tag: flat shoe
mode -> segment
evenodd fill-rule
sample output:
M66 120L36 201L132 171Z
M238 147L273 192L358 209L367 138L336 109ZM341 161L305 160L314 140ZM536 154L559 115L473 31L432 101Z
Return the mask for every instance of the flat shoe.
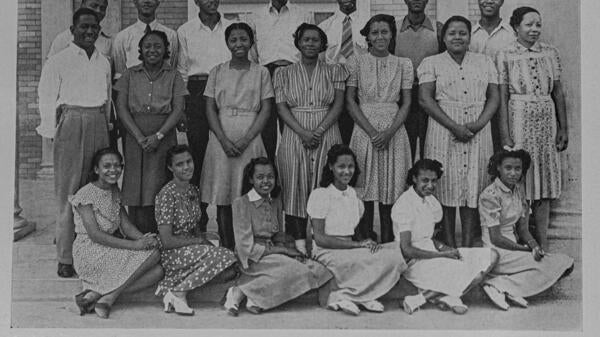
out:
M505 295L493 286L487 284L482 287L484 292L493 303L498 307L503 310L508 310L510 306L509 305L506 301Z
M58 263L57 274L59 277L64 278L70 278L75 277L76 273L72 264L68 264Z
M379 313L384 312L384 306L381 302L374 300L372 301L364 302L359 304L367 311Z
M345 300L336 303L342 311L347 314L355 316L359 315L360 311L360 309L353 303L349 301Z
M522 297L518 296L514 296L510 294L507 293L506 295L506 299L510 302L522 308L527 308L528 306L528 302Z
M402 303L403 308L406 313L411 314L418 310L422 305L426 303L426 299L424 297L421 293L415 295L405 296Z
M457 297L448 296L444 296L439 299L439 302L444 304L448 306L455 314L459 314L460 315L464 314L468 311L468 307L463 303L461 299Z
M249 298L247 298L246 306L246 310L254 314L259 314L264 310L257 305Z
M98 317L105 319L108 319L110 314L111 309L111 305L104 303L100 302L102 303L96 303L94 309L94 310Z
M234 287L230 287L227 291L222 301L224 309L230 316L234 316L234 317L238 316L239 312L239 305L235 300L233 295Z

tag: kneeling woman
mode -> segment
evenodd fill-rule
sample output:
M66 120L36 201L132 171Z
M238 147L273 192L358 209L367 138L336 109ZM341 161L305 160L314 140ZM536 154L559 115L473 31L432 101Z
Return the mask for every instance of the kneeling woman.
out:
M81 316L94 310L100 318L108 318L112 304L124 290L131 292L139 290L157 283L164 275L159 263L160 255L157 249L158 242L154 234L142 234L129 220L121 201L120 193L117 182L122 172L123 164L122 156L113 148L104 148L96 152L92 160L92 172L90 172L90 182L68 199L73 208L76 238L73 244L74 265L86 290L75 297ZM118 229L125 238L119 238L113 235Z
M472 287L483 281L485 274L490 271L497 261L498 254L489 248L465 248L455 249L432 239L435 224L441 220L443 215L442 207L438 200L433 196L438 180L442 174L442 164L436 160L421 159L408 171L407 184L412 186L400 196L392 208L392 216L396 239L400 244L404 257L409 260L408 268L403 276L415 285L420 290L419 294L405 297L403 304L404 310L409 314L413 312L428 300L438 304L442 309L449 308L457 314L464 314L467 310L467 306L461 301L460 296L467 293Z
M253 158L243 171L244 195L236 199L233 204L233 217L236 251L243 268L238 284L227 291L225 308L229 314L237 316L240 302L247 296L246 310L256 314L264 310L270 309L299 296L311 289L318 288L332 278L330 272L319 263L311 260L305 260L303 254L295 248L286 247L273 242L276 236L284 235L282 205L277 184L277 173L273 165L267 158ZM290 237L292 247L294 247L294 240Z
M546 254L529 232L528 225L529 209L521 182L530 166L531 160L530 156L525 150L509 151L503 150L493 155L488 166L488 173L496 179L483 191L479 199L479 208L482 230L482 238L485 246L493 247L499 252L499 261L489 274L494 277L484 282L483 290L497 306L504 310L508 310L509 306L506 300L520 307L527 307L527 301L523 298L535 295L547 289L563 276L569 275L574 266L574 260L570 257L560 253Z
M363 202L358 198L355 190L350 185L354 184L359 174L355 155L346 145L339 145L332 146L327 155L327 162L323 170L320 186L311 193L307 206L307 212L311 218L314 234L315 246L313 250L315 258L324 265L333 273L334 277L321 295L326 295L326 304L329 309L336 310L340 309L349 314L358 315L360 311L358 305L369 311L383 312L384 307L377 299L385 294L396 284L406 267L402 254L396 243L380 245L369 239L358 242L351 239L364 211Z
M155 294L163 297L165 313L174 311L179 314L191 315L195 312L187 305L186 296L189 291L199 287L218 276L222 281L235 277L235 271L232 267L236 261L235 257L231 251L222 247L215 247L198 232L201 214L199 188L190 183L194 170L194 163L189 148L184 145L177 145L168 150L166 156L167 167L173 178L161 190L156 197L156 216L162 249L161 258L161 263L165 271L165 278L160 282Z

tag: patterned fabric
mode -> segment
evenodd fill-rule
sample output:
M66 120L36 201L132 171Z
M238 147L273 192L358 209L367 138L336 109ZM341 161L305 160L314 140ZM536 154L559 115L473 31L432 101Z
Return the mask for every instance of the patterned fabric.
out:
M231 251L225 248L199 244L194 244L184 247L161 250L161 263L165 272L165 276L160 282L156 291L156 295L162 296L168 291L188 291L203 285L236 262L235 257ZM174 236L195 237L201 216L199 191L196 186L188 185L187 191L177 191L175 183L171 181L162 188L156 198L156 218L158 226L170 225Z
M384 58L375 57L369 53L351 57L347 65L350 74L346 85L358 88L358 100L360 104L360 108L371 125L379 131L383 131L391 126L399 110L398 104L402 88L412 90L413 80L413 71L411 61L406 58L401 58L391 55ZM349 146L357 156L358 165L362 171L355 186L363 191L359 194L363 201L378 201L390 205L394 203L405 189L405 179L411 163L410 145L405 127L402 125L390 141L387 149L381 150L375 149L369 136L362 128L355 126Z
M436 196L442 205L451 207L464 206L476 208L479 194L489 181L486 170L488 161L493 153L490 123L482 129L469 141L465 143L456 141L450 131L431 118L425 144L425 157L440 161L444 167L444 174L439 181ZM448 53L444 52L424 59L418 69L418 76L420 83L435 82L435 97L441 109L453 120L459 124L463 124L476 121L482 113L486 98L486 91L489 84L497 84L497 71L491 60L485 55L467 52L461 65L457 64Z
M341 46L340 53L347 59L353 54L352 31L352 27L350 15L345 17L342 23L342 31Z
M73 196L69 196L69 201L72 205L77 236L73 244L73 263L85 289L90 289L104 295L122 286L133 274L156 250L135 250L114 248L93 242L87 234L80 214L76 208L87 205L91 206L99 229L109 234L113 233L120 228L120 215L121 207L119 191L116 187L110 190L104 190L90 183L83 187Z
M562 186L560 156L555 144L557 126L555 106L551 96L554 86L554 81L559 81L561 76L561 64L558 50L553 46L538 42L530 48L527 48L515 41L497 54L496 63L499 73L499 83L508 85L509 95L508 110L509 130L516 148L527 150L533 159L526 177L526 195L528 200L554 199L560 196Z

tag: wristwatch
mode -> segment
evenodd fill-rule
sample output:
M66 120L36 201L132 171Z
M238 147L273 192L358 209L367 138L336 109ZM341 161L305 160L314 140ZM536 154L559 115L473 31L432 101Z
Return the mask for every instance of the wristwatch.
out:
M164 134L160 133L162 132L158 132L154 135L156 135L158 140L162 140L164 138Z

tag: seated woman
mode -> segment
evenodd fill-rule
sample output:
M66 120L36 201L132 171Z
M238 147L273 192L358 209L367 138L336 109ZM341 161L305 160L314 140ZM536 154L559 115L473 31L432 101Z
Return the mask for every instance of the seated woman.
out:
M157 249L158 242L154 234L142 234L129 220L121 201L120 193L117 182L122 172L123 165L122 156L113 148L102 148L95 153L92 160L91 182L84 186L73 196L68 197L73 209L76 237L73 246L74 265L86 290L76 296L75 299L81 315L95 311L100 318L108 318L112 304L124 290L131 292L156 284L163 276L163 271L159 263L160 255ZM118 238L113 235L118 229L124 238Z
M461 301L460 297L465 294L474 286L480 283L498 260L498 254L489 248L452 248L432 239L435 224L441 221L443 214L442 206L433 195L438 181L442 174L442 164L435 160L423 159L416 162L408 172L407 183L411 187L401 195L392 208L392 217L396 240L400 242L400 247L405 258L409 260L407 270L404 274L405 278L412 283L420 290L418 294L405 297L403 303L404 310L410 314L417 309L428 300L437 304L443 309L451 308L454 313L463 314L467 312L467 306Z
M402 272L406 269L406 264L397 243L378 244L370 239L358 242L351 239L364 211L363 203L357 196L356 192L350 185L354 184L360 172L356 164L356 157L348 146L339 144L331 147L327 154L327 162L323 169L320 187L311 192L307 206L307 212L311 218L314 234L315 246L313 250L314 257L331 271L334 277L321 294L322 302L326 301L327 309L340 310L352 315L358 315L360 311L358 304L368 311L383 312L385 307L376 299L387 293L398 281Z
M283 232L283 221L282 204L279 194L280 190L277 184L277 172L271 162L265 156L251 160L244 170L244 195L236 199L233 204L233 217L236 252L243 268L242 273L237 285L229 289L226 296L225 308L230 315L237 316L240 302L247 297L246 309L256 315L264 310L270 309L299 296L311 289L319 288L332 277L327 269L315 261L303 259L304 255L295 248L294 239Z
M161 263L165 271L165 277L159 284L155 294L163 297L164 311L187 315L191 315L195 312L187 305L186 296L188 292L203 285L219 275L221 279L226 280L235 277L235 271L232 267L236 261L234 254L228 249L221 247L215 247L196 230L200 225L201 214L199 188L190 183L194 170L194 164L190 150L187 145L176 145L168 150L166 156L167 169L173 175L172 180L165 185L156 196L156 217L161 245Z
M521 182L531 164L530 154L523 150L511 151L503 150L491 156L488 167L488 173L495 178L492 184L487 187L481 194L479 198L479 208L484 246L493 247L499 254L499 261L489 274L496 277L484 281L484 291L496 306L508 311L509 305L506 300L521 307L527 307L527 301L523 298L535 295L547 289L563 276L569 275L574 266L574 260L570 257L560 253L546 254L530 233L528 227L529 210Z

